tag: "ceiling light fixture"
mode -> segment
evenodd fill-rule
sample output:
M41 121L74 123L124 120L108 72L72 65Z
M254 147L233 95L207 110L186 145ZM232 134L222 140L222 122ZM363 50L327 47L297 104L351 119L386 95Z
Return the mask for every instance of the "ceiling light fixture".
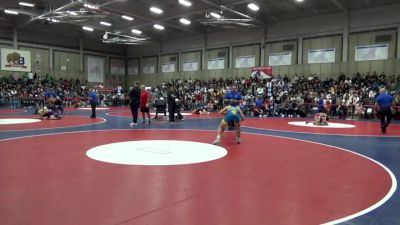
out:
M35 5L36 4L24 2L19 2L19 5L29 7L34 7Z
M67 11L67 13L73 16L77 16L78 14L76 12L72 11Z
M192 2L185 0L178 0L178 2L182 5L187 6L185 7L190 7L192 4Z
M159 8L155 7L151 7L150 10L152 12L158 14L162 14L163 12L163 10Z
M247 7L254 11L257 11L261 8L259 6L254 3L250 3L246 6L249 6Z
M94 31L94 29L90 27L83 26L82 29L86 31L92 31L90 32Z
M179 22L180 20L180 23L187 25L190 25L191 23L191 21L185 18L180 18Z
M138 35L142 34L142 31L136 29L132 29L131 32L136 34L140 34Z
M105 40L108 39L108 32L106 32L103 36L104 41Z
M112 26L112 24L107 22L101 21L100 22L101 25L108 26L108 27Z
M135 18L129 17L131 16L122 15L122 18L129 21L131 21Z
M296 2L304 2L304 0L296 0Z
M164 30L164 26L158 24L154 24L153 27L156 29L160 30Z
M213 12L211 12L210 15L215 18L217 18L217 19L221 17L221 15L217 13Z
M84 4L84 7L95 10L98 10L99 8L100 7L95 5L89 4Z
M18 11L8 10L7 9L3 11L7 14L19 15L18 14L20 13L16 12Z

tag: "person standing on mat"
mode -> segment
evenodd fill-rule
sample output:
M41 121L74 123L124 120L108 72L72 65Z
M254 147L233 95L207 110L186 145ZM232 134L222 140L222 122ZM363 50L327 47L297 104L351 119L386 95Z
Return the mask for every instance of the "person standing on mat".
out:
M375 108L376 106L377 111L380 115L381 123L381 129L382 133L386 133L386 129L390 123L392 118L392 107L394 106L393 101L393 97L389 94L387 92L385 88L381 88L379 91L380 95L376 98Z
M241 94L238 90L238 88L236 85L232 85L230 91L224 95L224 101L228 103L231 106L238 106L241 102L242 98ZM228 128L229 130L233 130L234 128L234 124L232 121L228 123Z
M98 101L98 99L97 94L95 89L93 88L89 96L89 102L91 106L92 112L90 119L91 118L96 118L96 108Z
M231 89L224 97L224 99L229 105L234 106L238 106L241 102L242 98L241 94L238 90L238 87L236 85L232 85Z
M172 85L169 89L167 96L168 111L169 115L169 122L175 122L175 115L176 103L175 99L176 99L175 93L173 88Z
M140 111L142 112L143 124L144 122L145 124L146 120L145 114L147 113L148 121L149 125L151 123L150 119L149 106L150 99L150 95L146 89L145 91L145 85L141 85L140 87L141 91L140 102Z
M235 140L237 144L241 144L240 133L240 126L241 122L245 120L244 114L242 112L238 106L231 106L229 105L222 109L219 113L225 115L220 124L218 128L218 133L216 138L213 142L212 144L214 145L218 145L221 143L221 139L224 133L225 128L231 123L233 124L235 131Z
M133 119L133 122L129 124L131 125L129 126L136 126L137 124L138 115L138 111L140 104L140 98L141 92L139 87L140 83L137 81L136 80L132 88L129 93L130 103L130 107Z

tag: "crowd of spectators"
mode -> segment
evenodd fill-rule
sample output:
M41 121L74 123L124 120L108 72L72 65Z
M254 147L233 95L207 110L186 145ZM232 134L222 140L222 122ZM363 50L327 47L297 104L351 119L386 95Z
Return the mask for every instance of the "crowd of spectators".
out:
M385 87L394 97L396 105L400 106L400 75L396 76L392 75L388 76L374 72L363 74L358 73L351 76L340 74L337 79L327 79L322 80L315 74L308 76L296 75L290 78L286 76L277 76L267 79L245 77L229 79L195 80L184 80L180 79L167 81L156 87L152 88L152 100L167 98L169 92L173 90L175 98L179 100L182 109L191 110L202 107L210 111L221 109L226 103L223 98L233 85L242 95L241 107L246 114L254 114L258 116L285 116L289 117L304 116L315 111L324 112L333 117L345 117L350 116L373 117L373 106L380 87ZM0 101L10 103L19 102L25 105L34 104L46 97L53 94L64 100L76 98L84 100L88 98L89 90L86 81L82 82L78 79L55 79L49 75L48 76L27 75L17 78L12 75L0 78ZM107 101L116 104L124 104L126 90L116 86L112 92L100 93L99 98L101 102Z
M0 78L0 101L3 103L8 103L15 107L17 103L27 106L34 104L43 100L50 95L58 96L62 99L71 98L83 98L87 96L88 90L85 86L86 82L82 83L79 79L73 80L62 79L56 80L51 75L39 76L36 74L27 74L20 77L16 77L12 75L6 76Z
M39 76L36 74L26 74L21 77L16 77L12 75L6 76L0 78L0 104L9 104L13 107L42 105L46 98L53 96L54 97L58 97L63 100L65 104L78 103L82 101L86 101L90 92L89 88L94 88L92 87L88 87L88 80L82 82L80 79L55 79L51 76L47 74L44 76ZM100 98L103 102L105 101L119 103L121 98L123 99L120 86L113 91L109 91L100 93Z
M351 78L341 73L337 79L328 79L322 80L315 74L307 77L295 75L293 78L277 76L270 79L264 79L245 77L230 79L215 79L206 81L198 80L184 80L180 79L168 81L157 87L153 90L153 96L159 99L161 97L165 98L170 87L173 88L177 97L181 101L182 107L188 110L193 109L200 106L215 110L221 109L224 104L224 97L233 85L237 87L242 96L241 107L246 114L252 113L263 116L285 116L290 117L305 116L313 112L326 112L329 116L344 118L349 116L368 117L374 117L374 110L375 98L379 93L379 87L385 87L395 98L395 104L400 106L400 75L396 76L386 76L383 72L379 75L375 72L362 75L360 73L354 74Z

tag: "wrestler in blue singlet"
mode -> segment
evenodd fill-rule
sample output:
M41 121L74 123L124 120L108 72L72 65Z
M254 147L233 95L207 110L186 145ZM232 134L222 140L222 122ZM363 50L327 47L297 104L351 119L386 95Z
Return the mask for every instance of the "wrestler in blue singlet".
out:
M228 110L226 112L224 119L222 121L223 123L228 124L239 123L241 119L239 111L237 107L238 106L229 106Z

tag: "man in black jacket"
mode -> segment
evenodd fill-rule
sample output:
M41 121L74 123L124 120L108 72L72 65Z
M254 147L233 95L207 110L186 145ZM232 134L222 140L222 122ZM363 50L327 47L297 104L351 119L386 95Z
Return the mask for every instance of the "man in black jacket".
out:
M175 114L176 103L175 101L176 95L175 95L173 87L170 87L167 96L168 111L169 115L169 122L174 122L175 120L174 116Z
M129 124L131 125L129 126L133 126L137 125L138 114L138 110L140 105L140 99L141 91L139 85L141 84L137 81L136 80L133 87L130 91L129 94L130 102L130 106L133 119L133 122Z

